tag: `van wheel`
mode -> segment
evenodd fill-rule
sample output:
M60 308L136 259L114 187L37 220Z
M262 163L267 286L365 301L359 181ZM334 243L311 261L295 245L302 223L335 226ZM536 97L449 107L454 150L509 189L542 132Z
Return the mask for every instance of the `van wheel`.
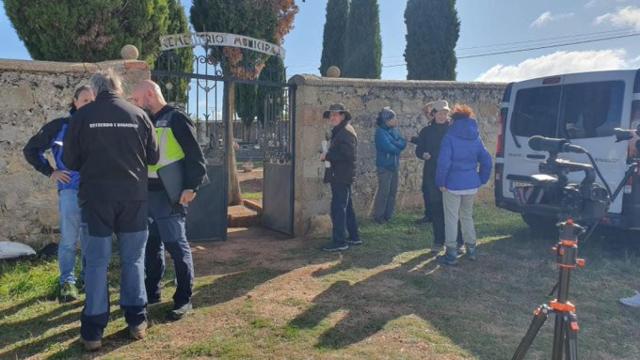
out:
M549 217L533 214L521 214L524 221L535 234L539 234L545 237L554 236L554 242L558 234L558 230L556 226L557 222L558 222L555 217Z

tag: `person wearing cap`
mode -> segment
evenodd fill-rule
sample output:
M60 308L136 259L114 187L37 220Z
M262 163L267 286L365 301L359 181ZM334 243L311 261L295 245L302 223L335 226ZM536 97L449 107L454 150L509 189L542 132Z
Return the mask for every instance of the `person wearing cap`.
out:
M473 217L473 208L474 200L479 188L488 182L492 168L492 158L481 140L478 127L473 110L469 106L457 104L451 114L452 123L442 141L436 171L436 184L442 192L445 218L445 254L438 258L443 265L456 265L459 253L455 246L461 224L463 240L467 246L466 253L469 260L476 260L476 235Z
M406 141L398 131L397 127L399 123L395 113L390 107L384 107L378 115L376 120L377 126L375 134L376 158L376 163L378 179L378 188L375 197L373 213L374 222L381 224L390 221L394 211L398 185L398 178L400 154L406 147Z
M433 153L439 150L439 145L449 123L448 114L450 110L447 100L439 100L427 103L423 109L423 113L428 120L428 124L420 131L418 136L413 142L417 145L415 151L417 157L424 162L423 171L422 189L424 205L424 216L416 222L420 224L432 222L434 216L430 198L434 193L429 186L429 180L433 177L435 172L436 158ZM440 126L431 126L439 122ZM436 194L436 201L438 196Z
M423 109L425 116L431 121L426 127L422 129L416 143L416 156L424 161L422 190L425 204L425 218L420 222L432 222L434 238L431 253L437 253L443 248L445 241L445 225L442 193L436 185L435 178L441 144L450 124L449 117L450 106L446 100L438 100L427 104ZM459 248L464 244L460 235L457 241Z
M325 170L324 182L330 184L332 196L331 200L332 242L322 249L325 251L334 252L347 250L350 245L361 245L357 222L353 206L351 187L355 179L355 168L357 141L357 137L354 127L350 124L351 114L345 108L343 104L332 104L322 117L327 119L332 127L329 147L327 153L321 155L321 161L329 162L329 166Z

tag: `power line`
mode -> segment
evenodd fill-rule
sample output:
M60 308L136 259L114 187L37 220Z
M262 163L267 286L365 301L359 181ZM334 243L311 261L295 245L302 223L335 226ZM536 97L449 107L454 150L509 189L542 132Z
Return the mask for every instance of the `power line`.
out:
M507 46L509 45L526 44L545 42L550 40L553 42L554 40L567 39L587 37L598 35L610 34L614 33L617 35L622 35L634 31L631 27L627 29L619 30L612 30L606 31L566 35L527 40L523 40L511 42L493 44L481 45L471 47L461 48L457 48L456 51L462 51L476 49Z
M474 54L472 55L458 56L457 59L464 59L475 58L499 55L531 51L550 48L559 47L589 43L624 38L639 36L640 32L636 32L630 34L613 36L596 39L587 40L556 44L543 46L532 47L517 49L484 53ZM398 64L382 66L388 68L393 67L397 67L406 66L406 62L402 64Z
M532 44L551 41L549 44L540 44L540 46L564 46L556 44L555 40L568 39L575 39L577 41L585 41L588 39L579 39L581 38L607 34L624 35L629 35L629 32L634 30L630 28L628 29L618 30L573 34L535 39L482 45L455 49L458 52L464 52L465 50L480 49L486 49L496 47L501 47L520 44ZM314 65L310 65L306 64L299 64L287 66L289 69L298 68L306 69L311 68L318 68L321 64ZM382 60L386 60L399 59L404 57L404 55L398 55L392 56L383 57ZM517 48L512 49L504 49L499 51L521 50ZM459 55L458 59L464 59L468 55ZM398 64L396 65L389 65L384 67L388 67L403 66ZM587 40L601 41L601 38L589 39ZM471 54L472 57L477 57L477 54Z

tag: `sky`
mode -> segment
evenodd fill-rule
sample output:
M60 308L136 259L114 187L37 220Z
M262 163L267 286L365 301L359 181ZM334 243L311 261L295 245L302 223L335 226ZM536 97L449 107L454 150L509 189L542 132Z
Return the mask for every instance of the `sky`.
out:
M640 36L636 36L557 47L552 45L627 35L640 34L640 0L457 0L457 8L461 24L460 38L457 45L458 64L457 69L457 81L515 81L530 78L570 72L613 69L640 68ZM295 27L286 37L283 45L287 51L285 61L288 76L302 73L317 74L322 50L322 36L325 17L326 0L308 0L303 3L298 0L300 10L295 19ZM382 79L406 79L406 72L403 56L406 30L404 19L405 0L379 0L382 43ZM30 59L29 55L13 29L2 7L0 11L0 58L17 59ZM467 58L459 57L481 55L489 53L543 46L548 48L531 51ZM181 0L188 10L191 0Z

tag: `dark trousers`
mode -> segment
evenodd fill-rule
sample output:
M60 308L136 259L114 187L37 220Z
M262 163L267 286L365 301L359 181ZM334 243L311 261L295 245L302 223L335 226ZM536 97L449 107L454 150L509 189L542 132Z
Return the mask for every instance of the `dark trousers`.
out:
M424 206L424 217L427 219L433 219L435 215L434 216L434 211L432 208L432 201L441 201L441 197L437 196L439 191L435 183L435 174L433 174L426 169L426 163L423 172L422 185L421 187L423 196Z
M424 217L428 219L433 219L434 217L432 206L428 189L423 189L422 194L423 192L424 210Z
M430 203L432 210L432 225L433 229L434 241L433 239L434 246L443 246L445 242L445 225L443 201L433 202Z
M179 204L173 205L164 191L149 191L149 198L149 237L147 242L145 258L145 286L150 302L158 301L160 297L160 285L165 269L165 259L164 248L168 251L173 259L176 276L177 287L173 297L175 309L191 301L194 276L194 268L191 250L186 235L185 217L186 213L185 209Z
M334 244L343 245L346 243L346 233L348 232L349 238L353 240L359 240L358 226L354 210L353 209L351 185L347 184L332 183L331 186L332 195L331 204L331 216L333 227L333 232L332 236Z

